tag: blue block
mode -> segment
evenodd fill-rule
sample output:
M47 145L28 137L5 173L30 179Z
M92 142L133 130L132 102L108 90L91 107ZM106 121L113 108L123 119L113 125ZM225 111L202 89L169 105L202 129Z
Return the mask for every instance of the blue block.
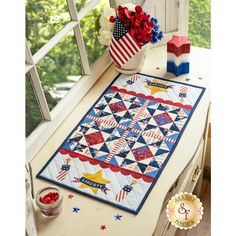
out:
M189 73L189 62L186 62L182 63L178 66L175 65L174 62L167 61L167 72L173 73L177 76L182 75L180 74L185 74Z

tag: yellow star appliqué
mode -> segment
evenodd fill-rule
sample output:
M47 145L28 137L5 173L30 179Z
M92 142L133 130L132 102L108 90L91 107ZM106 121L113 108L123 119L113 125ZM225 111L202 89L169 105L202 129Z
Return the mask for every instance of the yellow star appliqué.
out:
M101 184L107 184L111 182L107 180L102 177L102 170L100 170L94 174L84 173L83 172L83 177L90 181L95 182ZM95 194L98 192L99 188L93 187L84 183L83 182L80 186L80 188L90 188L93 192Z
M167 92L167 89L164 87L169 83L167 82L160 82L154 79L152 82L152 83L156 83L157 85L157 83L161 85L163 85L163 87L159 87L154 85L146 85L145 88L147 88L151 90L151 95L155 94L157 92Z

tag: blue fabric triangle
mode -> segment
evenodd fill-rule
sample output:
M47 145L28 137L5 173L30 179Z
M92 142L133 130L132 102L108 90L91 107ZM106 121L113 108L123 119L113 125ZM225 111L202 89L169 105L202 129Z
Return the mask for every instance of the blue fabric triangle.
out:
M156 156L164 154L169 152L169 150L158 149L155 155Z
M145 144L146 144L146 143L143 137L142 136L141 134L137 141L140 143Z
M168 130L162 127L159 127L160 130L165 137L168 132Z
M168 112L176 114L178 114L178 112L179 112L181 108L177 108L179 109L176 109L168 111Z
M95 157L98 151L98 150L91 147L89 147L89 150L93 158L94 157Z
M184 108L182 108L187 115L188 117L191 113L191 110Z
M150 166L160 168L156 160L152 160L149 164Z
M174 144L174 143L166 141L164 141L169 149L171 149Z
M96 158L96 159L104 162L108 156L108 154L105 155L101 156L100 156Z
M129 119L133 119L133 117L129 112L128 110L124 115L124 117Z
M112 99L111 97L110 97L104 96L104 100L105 99L108 104Z
M100 117L104 117L112 114L104 111L100 114Z
M180 133L176 133L167 137L172 139L176 140L178 138L179 134Z
M105 143L104 143L102 147L101 146L100 150L107 153L110 153L110 151Z
M142 106L136 104L132 104L129 108L130 109L134 109Z
M175 123L174 122L170 128L170 130L171 130L175 131L180 132L179 128L177 127Z
M115 157L113 156L109 163L113 165L119 166L119 165Z
M130 151L121 151L115 155L117 155L117 156L125 158Z
M161 104L160 103L157 109L159 110L166 111L168 109L166 107Z
M156 110L151 108L146 108L149 112L152 116L154 114Z
M113 114L113 116L118 124L119 122L120 124L120 120L123 118L117 115L118 114Z
M122 166L125 165L129 165L135 163L135 161L127 159L125 159L122 164Z
M159 170L160 169L157 169L153 171L148 173L145 173L145 175L155 178Z
M103 132L110 134L114 131L115 127L111 127L113 128L106 128L108 129L103 128L102 131Z
M101 103L97 104L94 108L100 110L104 110L107 105L108 104L99 104ZM91 115L94 113L90 113ZM93 110L93 109L92 108L92 110Z
M158 126L156 126L149 124L145 127L144 131L145 130L148 130L156 128Z
M122 98L118 92L117 92L115 96L113 97L119 100L122 100Z
M139 126L138 122L136 122L133 128L140 130L141 130L143 129Z
M137 163L139 167L142 172L143 173L144 173L148 165L141 163L137 162Z

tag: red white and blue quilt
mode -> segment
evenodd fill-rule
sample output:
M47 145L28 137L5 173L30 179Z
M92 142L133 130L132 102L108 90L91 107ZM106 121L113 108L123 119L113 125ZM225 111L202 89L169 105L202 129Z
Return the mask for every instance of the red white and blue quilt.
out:
M37 177L82 194L128 211L137 214L140 210L171 156L190 118L204 93L205 88L175 81L164 79L142 74L128 75L120 74L105 91L79 122L62 144L37 175Z

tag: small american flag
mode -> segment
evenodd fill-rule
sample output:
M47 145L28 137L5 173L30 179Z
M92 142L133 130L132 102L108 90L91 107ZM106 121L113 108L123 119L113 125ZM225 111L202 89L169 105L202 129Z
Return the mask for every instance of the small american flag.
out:
M128 30L122 22L117 16L115 20L114 30L111 43L110 42L109 52L114 62L117 67L121 67L138 52L141 48L141 47L132 37L129 33Z
M62 164L61 169L58 174L56 178L57 178L57 180L61 181L65 179L66 176L70 169L71 165L69 165L69 163L71 160L72 159L68 157L67 159L66 157L66 164Z
M62 165L61 169L56 178L58 178L56 179L60 181L64 180L70 168L70 165L66 164L65 164L63 165Z

